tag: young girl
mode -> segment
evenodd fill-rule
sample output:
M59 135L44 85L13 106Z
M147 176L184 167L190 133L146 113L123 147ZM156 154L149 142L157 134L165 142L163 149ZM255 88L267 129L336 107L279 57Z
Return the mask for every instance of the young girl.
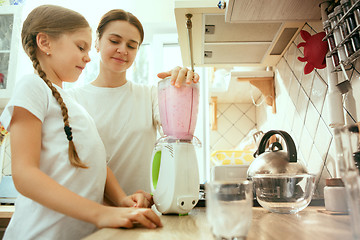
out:
M37 74L26 76L18 83L13 96L6 107L0 120L11 133L12 174L15 185L20 194L16 202L16 210L5 233L4 239L80 239L92 233L98 227L133 227L133 222L137 222L149 228L154 228L161 225L159 217L150 209L142 208L125 208L105 206L101 204L104 196L118 206L146 206L150 204L141 193L126 197L111 171L106 165L105 149L92 119L85 110L70 97L62 88L62 82L75 82L90 59L88 53L91 46L91 30L85 18L76 12L58 6L44 5L34 9L25 20L21 35L23 47L33 64Z
M100 54L100 72L96 79L83 87L68 90L88 112L94 118L97 128L106 148L108 165L112 170L126 193L130 194L141 188L150 192L150 162L157 135L156 131L160 124L157 95L157 88L133 83L127 80L126 73L133 63L144 36L143 27L139 20L132 14L123 10L117 9L108 12L101 19L97 29L96 49ZM177 67L170 71L161 73L157 77L164 78L171 75L171 83L180 86L185 79L187 83L199 81L199 75L185 68Z

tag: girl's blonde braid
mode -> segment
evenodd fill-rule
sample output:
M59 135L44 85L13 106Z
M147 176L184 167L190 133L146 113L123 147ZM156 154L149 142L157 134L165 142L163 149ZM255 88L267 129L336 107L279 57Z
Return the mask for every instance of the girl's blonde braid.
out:
M57 90L53 85L50 80L47 79L46 74L42 69L38 60L36 57L36 51L34 39L36 39L36 36L30 36L25 44L25 50L28 54L33 64L34 69L38 72L39 75L45 82L51 90L53 95L59 104L61 108L64 124L64 130L66 134L67 138L69 142L69 159L72 166L83 168L88 168L80 159L77 154L76 149L72 140L73 140L71 128L69 123L68 110L65 103L62 98L60 94Z

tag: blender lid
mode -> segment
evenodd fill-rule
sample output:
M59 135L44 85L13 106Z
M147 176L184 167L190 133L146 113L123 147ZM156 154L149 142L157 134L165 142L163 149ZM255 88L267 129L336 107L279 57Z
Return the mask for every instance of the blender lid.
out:
M197 147L201 147L202 145L200 140L195 136L190 140L179 139L169 136L163 136L157 140L156 145L159 144L179 143L188 143L192 144Z

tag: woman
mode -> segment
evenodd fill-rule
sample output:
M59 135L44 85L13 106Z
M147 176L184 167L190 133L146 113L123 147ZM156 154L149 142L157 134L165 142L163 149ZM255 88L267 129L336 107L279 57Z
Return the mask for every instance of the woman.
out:
M123 10L117 9L110 11L103 16L97 28L97 37L95 45L97 51L101 56L99 74L95 80L82 87L68 90L90 114L94 118L97 128L106 148L108 166L111 168L126 194L134 193L138 188L150 192L150 164L152 151L156 141L157 129L159 129L160 123L157 99L157 88L148 86L136 84L127 80L126 73L133 63L144 36L143 28L139 20L132 14ZM170 71L159 73L158 77L163 78L171 76L171 83L179 88L185 79L188 84L199 81L199 75L185 68L176 67Z

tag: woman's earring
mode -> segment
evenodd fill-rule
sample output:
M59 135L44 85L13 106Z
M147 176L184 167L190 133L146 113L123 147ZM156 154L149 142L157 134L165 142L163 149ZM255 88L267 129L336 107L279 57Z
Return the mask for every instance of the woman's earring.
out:
M49 56L51 54L47 52L46 55Z

